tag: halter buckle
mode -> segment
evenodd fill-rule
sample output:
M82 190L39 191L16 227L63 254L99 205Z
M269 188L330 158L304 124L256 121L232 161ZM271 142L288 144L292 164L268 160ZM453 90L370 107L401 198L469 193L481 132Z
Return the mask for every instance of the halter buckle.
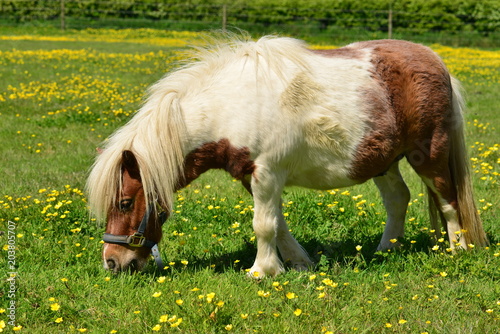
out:
M127 238L127 242L129 246L134 247L141 247L145 245L146 239L142 233L139 233L137 232L132 235L131 235Z

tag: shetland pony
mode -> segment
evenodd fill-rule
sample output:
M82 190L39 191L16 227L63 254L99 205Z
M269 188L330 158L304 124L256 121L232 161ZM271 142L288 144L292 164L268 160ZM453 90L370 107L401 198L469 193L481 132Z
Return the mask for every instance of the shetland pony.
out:
M354 185L373 179L381 194L388 218L378 249L383 250L393 246L390 240L403 237L405 216L410 195L398 168L398 160L405 158L426 185L431 201L430 210L437 209L447 231L451 247L467 249L469 244L485 245L487 240L474 203L463 131L463 102L457 80L451 77L441 59L427 47L403 41L383 40L355 43L339 49L312 51L301 41L289 38L264 37L255 42L236 40L199 51L198 59L164 77L151 87L147 101L128 123L113 134L96 160L89 177L87 187L91 208L98 218L107 219L103 253L104 267L113 271L142 270L151 251L161 239L161 220L156 213L161 210L171 213L174 192L188 184L204 172L213 168L224 169L241 182L254 198L253 226L257 240L257 253L250 276L276 275L285 270L278 254L295 269L304 270L312 264L307 254L290 233L281 211L281 194L284 187L293 185L317 189L329 189ZM438 214L430 215L435 229Z

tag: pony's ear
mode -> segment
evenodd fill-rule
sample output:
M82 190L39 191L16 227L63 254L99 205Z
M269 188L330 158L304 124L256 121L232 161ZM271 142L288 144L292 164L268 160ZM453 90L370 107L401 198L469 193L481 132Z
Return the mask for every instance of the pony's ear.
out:
M132 178L140 180L141 179L139 165L137 160L133 152L127 150L122 152L122 171L126 170Z

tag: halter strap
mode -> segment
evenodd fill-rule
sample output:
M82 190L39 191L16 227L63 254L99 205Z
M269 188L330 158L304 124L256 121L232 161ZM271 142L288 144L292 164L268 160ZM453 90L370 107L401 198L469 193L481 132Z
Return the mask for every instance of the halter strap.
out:
M136 232L131 235L117 235L109 233L104 233L102 240L107 243L120 244L124 244L128 245L132 247L146 247L151 249L151 252L159 269L163 269L164 267L163 262L160 255L157 243L151 240L146 239L144 235L146 229L150 218L151 212L155 210L155 204L150 204L147 209ZM164 223L167 217L165 212L163 212L158 215L158 219L161 225Z

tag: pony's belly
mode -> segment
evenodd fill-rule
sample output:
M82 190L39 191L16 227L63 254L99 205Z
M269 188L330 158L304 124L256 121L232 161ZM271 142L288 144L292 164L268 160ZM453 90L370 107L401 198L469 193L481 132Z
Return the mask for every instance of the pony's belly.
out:
M347 171L342 168L337 168L333 167L330 169L320 168L307 170L297 174L289 174L286 184L288 186L297 186L314 189L324 190L347 187L361 183L360 181L349 178Z

